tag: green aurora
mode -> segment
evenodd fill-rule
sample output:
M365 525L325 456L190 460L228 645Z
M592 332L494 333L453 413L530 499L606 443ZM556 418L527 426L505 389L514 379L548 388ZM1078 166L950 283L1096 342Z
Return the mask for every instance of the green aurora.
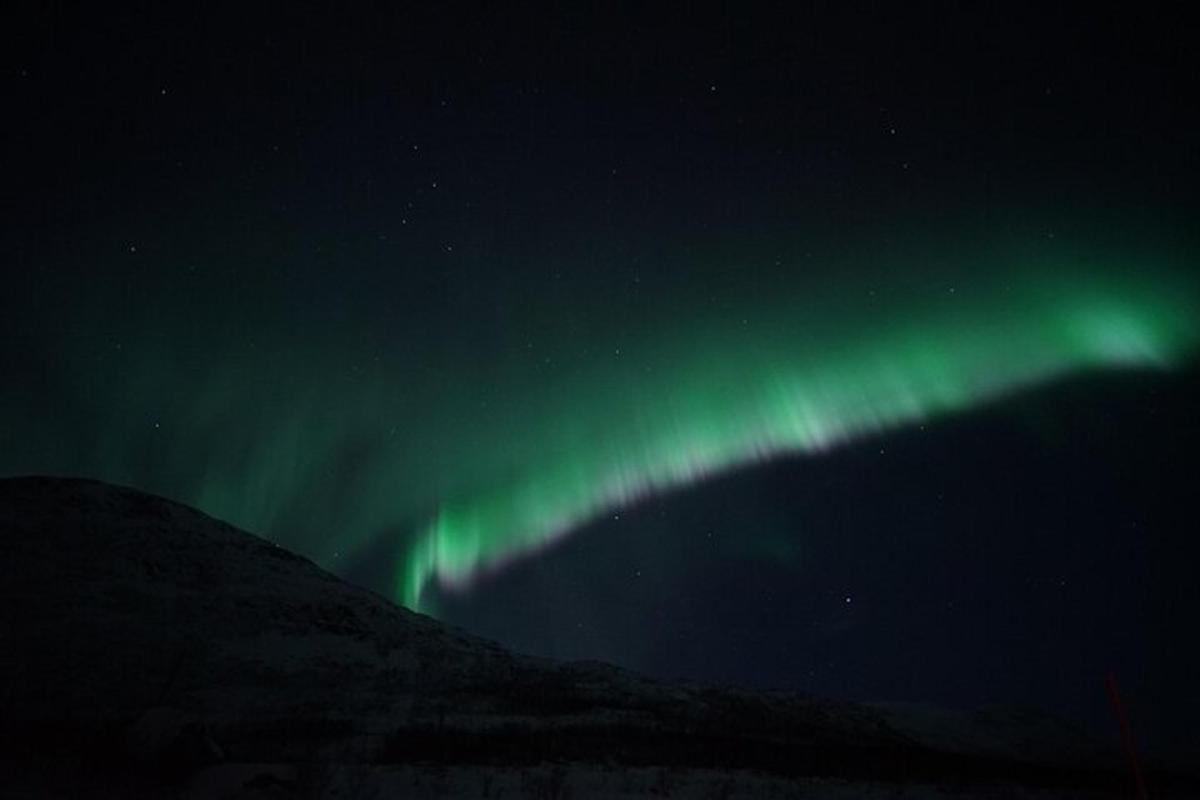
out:
M596 516L651 494L692 483L712 474L786 453L816 453L861 436L967 409L1008 392L1086 369L1124 367L1171 368L1195 346L1199 330L1190 296L1151 282L1104 281L1094 277L1035 274L960 302L956 286L945 286L946 297L923 305L861 315L855 335L825 339L810 330L800 304L750 336L748 320L702 344L675 349L665 367L627 385L622 398L612 396L581 406L596 415L579 422L569 409L539 426L544 455L499 487L445 503L408 552L397 580L397 594L414 609L431 578L453 586L467 584L478 572L543 546Z
M1173 249L1074 248L1041 242L1035 247L947 246L821 255L821 269L805 271L802 256L782 258L772 280L749 280L732 269L670 270L673 280L646 287L637 303L583 280L558 293L492 285L478 291L513 321L488 327L468 315L442 319L437 312L400 321L368 284L326 297L306 316L295 311L294 281L264 267L258 285L200 277L194 291L152 292L157 302L134 305L111 287L99 286L34 356L26 380L53 385L56 403L41 404L35 391L0 396L1 473L78 473L169 495L341 570L384 545L397 555L393 586L398 601L420 608L431 581L458 587L637 499L783 454L817 453L862 436L967 410L1018 390L1091 369L1181 367L1200 343L1196 288L1187 271L1192 259ZM713 249L710 263L736 264L738 254Z

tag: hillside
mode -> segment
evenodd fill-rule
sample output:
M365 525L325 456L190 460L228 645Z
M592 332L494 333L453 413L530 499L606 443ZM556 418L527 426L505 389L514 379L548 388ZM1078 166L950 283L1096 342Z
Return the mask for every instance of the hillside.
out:
M1017 785L1036 796L1126 791L1123 764L1065 726L1036 715L997 712L981 715L836 703L810 697L658 683L601 663L558 663L514 654L342 581L304 558L185 506L136 491L86 480L23 478L0 481L0 538L4 572L0 585L0 699L4 706L0 775L20 796L73 795L84 780L92 796L160 795L167 789L182 796L367 796L401 789L411 796L492 796L502 788L533 797L660 794L749 797L805 787L821 796L861 796L881 787L915 796L930 785L976 797Z

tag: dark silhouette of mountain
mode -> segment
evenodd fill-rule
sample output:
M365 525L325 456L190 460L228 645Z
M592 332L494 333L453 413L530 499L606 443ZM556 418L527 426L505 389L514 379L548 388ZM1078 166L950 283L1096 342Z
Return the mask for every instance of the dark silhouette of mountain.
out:
M1035 713L995 710L972 715L940 710L838 703L800 695L659 683L599 662L563 663L518 655L341 581L300 556L178 503L96 481L48 478L0 480L0 689L1 783L18 796L496 796L575 797L649 794L710 797L750 796L803 790L807 796L920 796L931 787L954 796L1000 796L1018 785L1029 796L1128 796L1130 786L1123 762L1069 726ZM1190 785L1179 775L1151 774L1159 786L1186 794Z

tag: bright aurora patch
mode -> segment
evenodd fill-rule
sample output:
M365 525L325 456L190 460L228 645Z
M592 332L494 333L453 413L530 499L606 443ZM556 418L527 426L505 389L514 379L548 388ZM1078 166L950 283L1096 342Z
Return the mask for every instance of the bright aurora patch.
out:
M430 579L461 588L480 572L552 542L597 515L658 491L694 482L709 475L780 454L818 452L863 435L965 409L1011 391L1081 370L1122 367L1170 368L1188 354L1199 334L1190 292L1149 279L1107 280L1080 272L1070 276L1033 273L981 291L945 284L942 297L893 309L874 302L869 291L855 330L829 331L810 324L803 298L768 322L741 319L707 339L681 343L643 376L634 373L622 391L580 395L582 405L562 407L560 416L531 422L544 451L511 479L445 503L409 550L398 573L397 594L405 604L416 608ZM809 316L821 316L820 306L808 306Z

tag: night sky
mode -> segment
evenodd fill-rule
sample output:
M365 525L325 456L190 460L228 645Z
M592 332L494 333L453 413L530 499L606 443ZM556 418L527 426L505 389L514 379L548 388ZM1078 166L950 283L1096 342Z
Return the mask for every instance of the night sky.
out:
M1042 707L1116 736L1103 688L1109 670L1121 681L1140 736L1161 750L1184 746L1197 716L1196 456L1200 440L1200 271L1197 29L1155 9L1119 14L905 4L892 12L849 4L622 9L569 3L534 15L398 5L248 11L128 4L82 16L41 3L4 25L4 277L0 292L0 475L71 474L135 486L195 505L415 608L528 653L612 661L650 674L870 700Z

